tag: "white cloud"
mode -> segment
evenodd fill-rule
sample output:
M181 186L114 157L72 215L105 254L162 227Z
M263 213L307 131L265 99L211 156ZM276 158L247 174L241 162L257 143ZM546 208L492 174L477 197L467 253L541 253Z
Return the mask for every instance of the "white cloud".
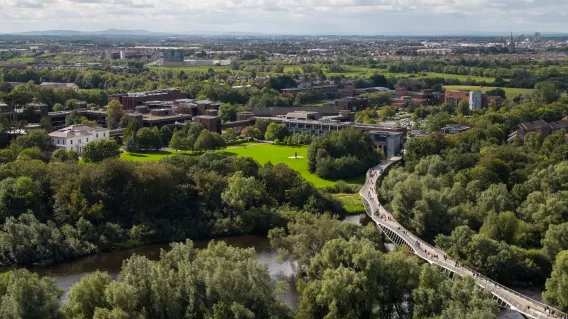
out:
M564 0L368 0L0 0L0 32L15 32L33 30L61 29L98 30L109 28L136 28L158 31L178 32L197 31L239 31L312 34L317 33L344 33L377 34L393 33L438 34L462 32L519 30L564 31L568 25L566 21L568 2Z

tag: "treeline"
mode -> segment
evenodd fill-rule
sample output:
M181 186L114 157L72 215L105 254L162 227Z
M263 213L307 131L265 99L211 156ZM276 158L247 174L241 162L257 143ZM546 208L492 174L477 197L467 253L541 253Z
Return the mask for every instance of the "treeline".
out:
M568 149L565 130L557 130L548 135L533 133L526 134L523 140L507 144L507 134L517 128L518 123L542 119L555 122L568 114L566 99L562 98L548 105L536 103L513 104L497 109L491 108L475 114L470 118L454 117L454 121L473 127L468 131L455 135L436 134L425 137L414 137L406 143L405 166L392 170L382 183L379 194L382 200L395 215L398 221L426 240L433 242L463 263L504 284L541 284L555 279L551 274L552 267L561 251L568 249L565 233L568 214L565 210L566 180L564 170L568 164ZM549 296L547 300L558 300ZM556 303L566 308L566 304Z
M288 222L283 228L274 229L270 234L272 244L279 249L280 258L291 261L299 266L298 270L302 275L296 283L300 294L298 309L295 313L277 299L280 285L271 280L267 267L258 261L254 249L232 248L223 243L210 243L206 249L195 249L190 240L183 244L173 244L170 251L162 251L158 261L150 261L146 257L134 256L125 262L117 278L113 279L107 273L98 271L84 277L70 289L66 305L58 303L62 292L51 279L45 277L40 279L26 270L15 270L0 275L0 315L9 318L207 318L342 318L349 319L372 318L416 318L497 319L499 307L490 294L476 285L473 279L447 278L436 267L420 263L416 257L402 250L389 253L382 252L382 237L374 226L363 228L355 224L342 222L329 216L290 210L281 216Z
M389 64L387 71L393 73L411 73L432 72L439 73L481 77L496 78L494 86L502 86L516 88L533 88L536 83L546 81L558 82L560 84L565 83L568 77L568 73L560 67L544 65L530 68L522 64L514 66L504 64L492 65L489 63L479 63L480 66L457 65L457 63L450 63L444 60L423 60L421 61L402 61ZM507 81L502 79L508 79Z
M331 212L342 215L344 211L340 203L317 189L293 170L282 164L261 166L250 158L232 157L219 152L193 156L179 155L156 162L137 163L115 159L107 159L98 164L85 165L78 163L76 155L64 156L60 150L52 157L53 147L47 134L39 130L13 140L9 148L0 151L0 216L2 220L0 234L0 263L5 264L47 264L101 251L155 242L168 242L219 235L265 233L280 223L280 213L284 206L314 212Z
M278 228L270 231L271 244L278 248L280 258L292 262L300 276L296 285L301 294L295 318L394 318L497 318L498 308L490 293L477 286L472 278L467 279L457 278L451 280L442 275L437 267L423 264L414 256L403 250L383 254L383 237L371 223L365 228L354 224L339 222L328 215L318 216L311 214L294 214L285 228Z

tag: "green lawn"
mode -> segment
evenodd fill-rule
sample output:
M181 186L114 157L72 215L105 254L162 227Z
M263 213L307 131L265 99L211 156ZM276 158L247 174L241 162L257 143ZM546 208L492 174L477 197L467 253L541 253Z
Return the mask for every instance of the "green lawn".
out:
M332 196L337 199L338 199L342 202L343 206L349 214L361 214L365 213L365 209L362 202L361 197L357 194L333 194Z
M331 186L336 183L333 181L325 180L309 172L307 162L307 146L298 147L284 146L268 144L258 144L245 147L237 147L230 149L224 150L225 153L238 156L248 157L252 158L261 164L264 164L270 161L274 164L281 163L285 163L291 168L297 171L307 180L311 182L318 187ZM348 181L346 182L351 183L362 184L364 181L364 175L360 178ZM297 152L298 158L289 158L294 156Z
M250 145L245 145L231 146L221 151L227 154L235 156L251 157L262 165L270 161L274 164L285 163L291 168L297 171L307 180L311 182L317 187L333 186L335 181L325 180L309 172L307 162L307 154L308 146L296 147L275 145L271 144L254 144ZM156 161L168 157L175 155L176 151L160 151L159 152L129 153L125 152L121 154L120 158L124 160L137 161L148 161L152 160ZM346 181L346 183L364 185L365 175L360 176ZM194 155L190 152L185 153L179 152L177 154L186 154L189 156ZM293 158L297 152L298 158Z
M489 87L483 86L485 87L475 86L444 86L445 89L449 91L466 91L479 90L483 92L484 92L495 89L497 87ZM533 90L534 89L514 88L502 88L506 93L507 98L514 98L521 94L532 94Z

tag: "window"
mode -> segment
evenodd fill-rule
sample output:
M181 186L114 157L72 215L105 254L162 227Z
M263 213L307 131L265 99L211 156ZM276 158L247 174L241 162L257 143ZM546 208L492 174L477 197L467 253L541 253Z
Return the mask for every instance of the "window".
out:
M58 146L60 144L60 140L58 138L57 142Z
M80 140L79 138L78 143L81 144L81 139Z
M66 145L66 140L64 139L62 144L65 145Z
M73 140L70 140L70 144L72 145L73 144Z
M87 139L86 137L86 143L90 142L89 141L88 137Z
M106 137L106 133L103 133L103 137Z
M97 139L99 136L97 132L96 137Z

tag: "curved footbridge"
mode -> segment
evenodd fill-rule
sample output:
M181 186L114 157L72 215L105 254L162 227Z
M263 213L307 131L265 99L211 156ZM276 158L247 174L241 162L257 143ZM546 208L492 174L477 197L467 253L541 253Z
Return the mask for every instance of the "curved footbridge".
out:
M367 213L388 238L395 244L399 246L405 246L413 253L431 264L435 264L450 274L462 276L470 276L474 278L477 284L493 294L501 307L508 307L520 313L526 318L538 319L543 318L557 318L568 319L567 314L538 301L532 299L502 285L460 264L455 260L446 255L444 251L430 245L407 230L395 220L393 215L380 204L376 190L376 183L381 174L391 165L401 160L401 157L394 157L368 170L365 184L360 192Z

